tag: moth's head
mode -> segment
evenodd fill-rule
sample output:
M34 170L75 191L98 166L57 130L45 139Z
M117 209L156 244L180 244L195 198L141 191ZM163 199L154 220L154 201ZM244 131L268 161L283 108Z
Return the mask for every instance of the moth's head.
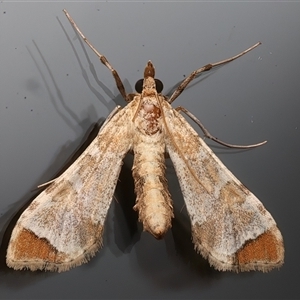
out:
M148 62L146 65L144 72L144 78L137 81L135 85L135 88L138 93L142 93L143 89L147 88L151 89L153 88L154 89L160 94L163 89L163 85L161 81L157 79L153 78L155 77L155 68L151 61L148 61Z

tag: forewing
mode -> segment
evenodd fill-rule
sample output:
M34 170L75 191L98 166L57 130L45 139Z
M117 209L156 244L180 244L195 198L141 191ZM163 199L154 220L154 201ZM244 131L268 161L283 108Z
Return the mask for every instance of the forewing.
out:
M63 271L86 262L98 249L102 242L102 236L104 223L113 195L121 167L123 158L131 147L132 136L131 135L132 106L130 104L119 112L102 128L98 135L89 146L75 162L59 177L33 201L20 217L12 233L7 253L7 265L16 269L28 268L32 270L41 269L56 271Z
M165 123L166 147L176 171L191 222L192 237L196 248L216 269L223 270L243 271L254 270L268 271L275 267L281 266L283 262L284 251L282 237L273 218L258 199L229 171L180 114L164 101L163 108Z

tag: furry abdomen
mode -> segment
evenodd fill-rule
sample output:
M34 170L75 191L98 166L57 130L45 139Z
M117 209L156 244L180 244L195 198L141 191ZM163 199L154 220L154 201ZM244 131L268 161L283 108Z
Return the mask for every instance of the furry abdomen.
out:
M164 142L158 137L163 134L160 133L153 136L143 136L144 138L134 150L133 176L135 184L136 200L136 204L133 208L139 212L139 219L143 224L144 230L148 231L156 238L162 238L163 236L171 226L171 220L173 216L173 212L172 201L169 193L165 176L164 151Z
M136 117L135 121L136 131L133 149L134 153L134 159L132 171L135 184L136 202L134 209L139 212L139 219L143 224L144 229L152 234L156 238L160 240L171 226L171 220L173 216L173 212L172 201L169 193L165 176L165 145L164 134L161 128L161 112L158 106L144 99L139 112Z

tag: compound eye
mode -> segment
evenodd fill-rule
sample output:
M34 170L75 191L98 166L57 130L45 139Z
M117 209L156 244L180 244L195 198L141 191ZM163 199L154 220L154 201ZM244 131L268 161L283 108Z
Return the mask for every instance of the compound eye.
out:
M137 93L141 93L143 89L143 80L145 79L141 79L137 81L135 85L135 89ZM163 84L159 79L155 79L156 89L157 93L161 93L163 89Z
M137 81L135 85L135 89L137 93L141 93L143 89L143 79L141 79Z
M157 93L161 93L163 89L163 84L159 79L155 79L156 87L156 89Z

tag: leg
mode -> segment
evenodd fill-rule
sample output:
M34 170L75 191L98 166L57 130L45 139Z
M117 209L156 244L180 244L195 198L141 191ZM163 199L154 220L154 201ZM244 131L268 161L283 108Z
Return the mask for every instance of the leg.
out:
M49 185L54 182L57 178L55 178L51 180L42 184L41 184L36 187L39 188Z
M114 78L116 82L117 87L126 102L130 102L128 98L123 84L117 72L110 64L106 58L106 57L99 53L96 49L87 39L80 30L72 18L66 10L64 9L63 11L70 22L75 29L82 38L84 41L93 51L99 58L102 63L111 71Z
M259 42L254 45L246 50L237 55L232 57L215 63L209 64L206 65L198 69L193 72L184 80L182 82L174 92L169 99L168 102L171 103L181 94L186 87L192 80L196 78L196 76L205 71L207 71L216 66L218 66L227 63L236 59L243 55L252 50L261 44L260 42Z
M196 118L193 114L186 109L180 106L175 109L175 110L179 112L182 111L187 115L200 127L204 134L204 136L220 144L230 148L246 149L253 148L260 146L266 143L268 141L264 141L256 144L248 145L237 145L229 144L218 139L210 134L208 131L200 121L200 120Z

